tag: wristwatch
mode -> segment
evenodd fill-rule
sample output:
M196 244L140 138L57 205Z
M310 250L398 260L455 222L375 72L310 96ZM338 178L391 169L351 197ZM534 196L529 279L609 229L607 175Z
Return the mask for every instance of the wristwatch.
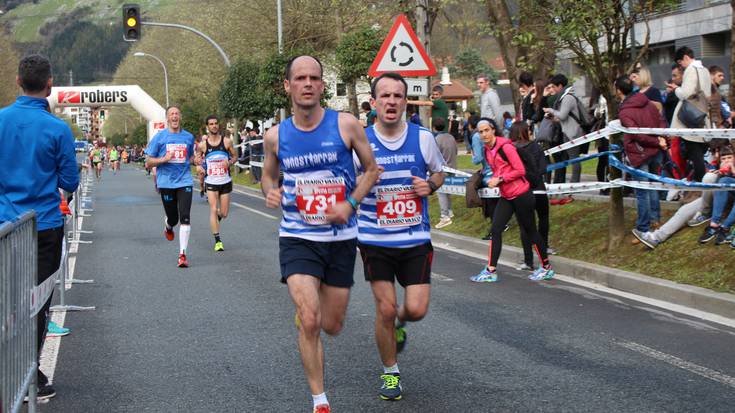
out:
M499 182L501 183L504 182L504 178L501 176L499 176L497 177Z
M438 187L433 181L429 180L428 181L428 185L430 186L431 190L430 194L433 194L438 188Z

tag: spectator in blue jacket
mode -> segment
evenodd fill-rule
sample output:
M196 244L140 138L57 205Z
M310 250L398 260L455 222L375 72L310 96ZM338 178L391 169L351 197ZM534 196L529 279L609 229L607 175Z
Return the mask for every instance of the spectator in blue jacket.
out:
M60 209L60 188L68 192L74 192L79 184L79 177L72 133L68 125L50 113L47 98L50 94L53 80L49 59L39 55L29 55L20 61L16 82L23 92L13 104L0 110L0 177L0 224L13 220L26 211L35 210L37 218L38 269L37 284L41 283L55 273L61 263L64 232L62 215ZM51 296L37 315L38 335L37 345L39 358L46 333L48 312L51 301ZM47 399L56 395L44 373L38 370L38 399Z

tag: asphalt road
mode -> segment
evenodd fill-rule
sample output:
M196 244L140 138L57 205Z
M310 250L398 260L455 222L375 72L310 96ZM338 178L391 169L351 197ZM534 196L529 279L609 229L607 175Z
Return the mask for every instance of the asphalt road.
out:
M79 247L75 278L95 279L94 285L74 285L67 296L70 303L97 306L96 312L67 313L65 324L73 333L62 339L54 379L58 396L39 410L46 412L310 412L311 402L297 350L292 306L285 287L278 282L277 221L262 214L278 215L278 211L268 210L257 196L233 193L234 206L221 231L226 251L215 254L208 224L208 206L195 191L188 269L176 268L178 241L167 242L162 235L162 206L149 177L139 169L128 168L113 176L108 170L93 192L94 215L83 222L93 243ZM431 311L424 321L409 325L409 343L399 359L405 393L402 402L384 402L377 397L381 367L373 337L374 302L358 261L345 330L339 337L325 337L326 390L334 412L537 412L732 412L735 405L735 330L554 280L543 284L529 282L522 273L503 267L499 284L472 284L467 278L481 269L483 263L474 258L436 249Z

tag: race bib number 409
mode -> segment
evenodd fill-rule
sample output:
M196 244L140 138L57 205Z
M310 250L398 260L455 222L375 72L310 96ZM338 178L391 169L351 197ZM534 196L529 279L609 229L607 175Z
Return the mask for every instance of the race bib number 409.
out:
M166 144L166 150L167 154L171 154L171 158L169 162L172 163L185 163L188 158L187 155L187 144Z
M376 186L376 193L377 224L379 228L393 227L400 227L416 225L422 223L422 202L421 197L416 194L415 189L413 185L392 185L388 186Z
M228 160L224 159L218 160L211 160L207 161L207 175L214 177L224 177L228 175L229 171L229 164Z
M297 207L302 218L307 224L318 225L327 224L326 213L327 209L339 202L345 201L346 197L346 187L343 178L319 178L315 179L297 179L296 184L296 201Z

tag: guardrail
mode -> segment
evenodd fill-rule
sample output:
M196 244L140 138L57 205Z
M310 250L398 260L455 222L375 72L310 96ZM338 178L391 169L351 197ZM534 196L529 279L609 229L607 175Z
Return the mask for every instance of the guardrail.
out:
M28 412L35 413L36 409L38 357L37 352L37 323L35 319L37 299L36 291L37 269L37 239L36 216L33 210L21 215L17 220L0 225L0 385L0 411L14 413L20 411L25 395L29 397Z

